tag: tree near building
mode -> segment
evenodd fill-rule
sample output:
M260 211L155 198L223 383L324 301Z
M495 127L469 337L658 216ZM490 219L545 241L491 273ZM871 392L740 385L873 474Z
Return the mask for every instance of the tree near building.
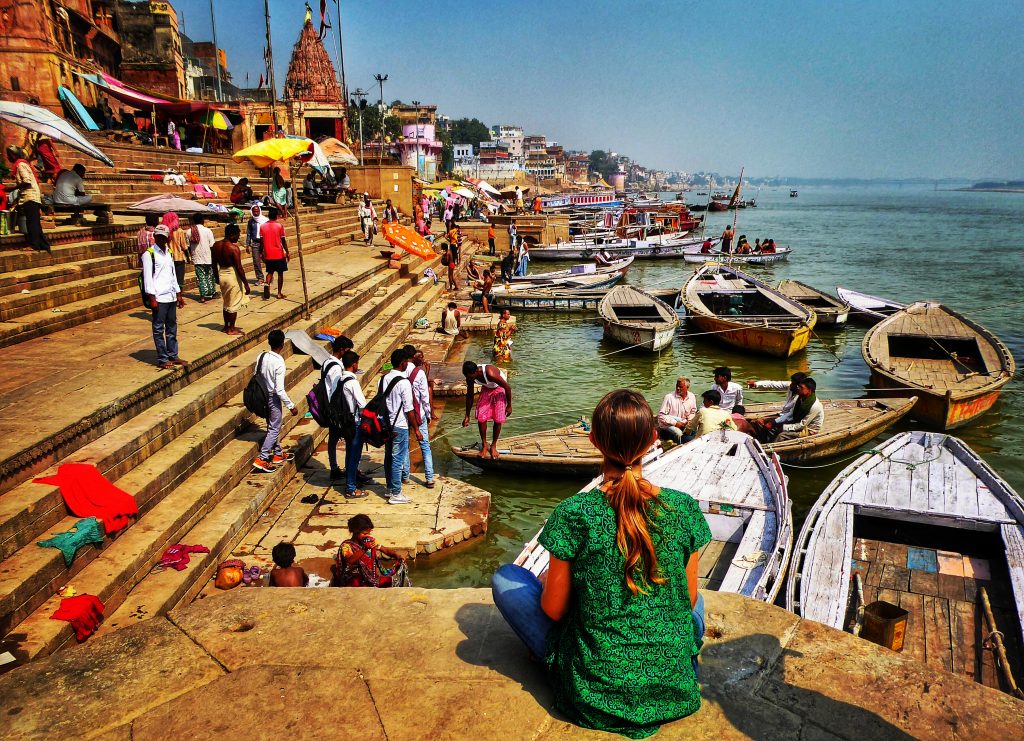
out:
M618 163L608 155L608 153L602 150L595 150L590 153L589 162L589 168L591 173L599 173L603 178L608 179L613 174L618 171Z
M476 118L461 118L450 121L447 131L437 131L437 139L442 142L442 157L443 169L449 173L454 167L454 161L453 144L458 143L467 143L472 144L474 154L479 154L479 144L483 141L487 141L491 139L490 131L487 126Z

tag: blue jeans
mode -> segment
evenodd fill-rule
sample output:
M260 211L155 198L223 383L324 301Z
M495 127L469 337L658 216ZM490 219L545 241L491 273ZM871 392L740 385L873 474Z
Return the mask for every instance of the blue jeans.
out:
M268 417L267 432L261 448L260 456L261 460L269 461L274 454L281 454L283 451L279 441L282 425L283 414L282 401L276 394L272 394L268 401Z
M400 495L402 488L402 470L405 468L409 453L409 431L407 427L393 429L392 440L385 445L385 457L384 464L386 479L386 486L390 495Z
M157 353L157 362L162 363L178 359L178 344L176 334L177 327L176 320L176 301L167 303L158 303L156 309L152 311L152 328L154 341Z
M356 431L352 440L346 440L346 493L350 494L356 491L357 485L358 468L362 453L363 445L360 428L357 426Z
M492 598L495 605L506 621L535 657L542 658L546 656L546 638L554 622L541 609L540 602L543 586L534 574L523 567L512 564L506 564L499 567L492 578ZM698 592L697 602L692 611L694 637L699 640L704 636L705 628L703 595ZM692 660L695 674L699 682L699 668L696 654Z
M422 455L425 479L428 483L433 481L435 476L433 467L432 452L429 437L429 420L425 420L420 424L419 429L423 437L419 444ZM411 465L409 457L407 456L402 472L402 480L409 478L411 471Z

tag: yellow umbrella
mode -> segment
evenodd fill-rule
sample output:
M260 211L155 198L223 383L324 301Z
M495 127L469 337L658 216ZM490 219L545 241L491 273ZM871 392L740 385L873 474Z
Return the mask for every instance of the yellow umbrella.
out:
M237 162L249 161L259 168L270 167L275 162L290 159L303 153L312 154L310 147L313 141L303 138L277 138L263 141L234 153L231 157ZM295 194L295 179L292 177L292 193L294 206L292 213L294 218L300 270L304 299L303 306L305 319L310 318L308 292L304 267L299 212L299 201Z
M266 140L245 148L233 154L231 158L240 163L246 161L252 162L258 168L270 167L274 162L281 160L288 160L308 150L313 141L303 138L275 138Z

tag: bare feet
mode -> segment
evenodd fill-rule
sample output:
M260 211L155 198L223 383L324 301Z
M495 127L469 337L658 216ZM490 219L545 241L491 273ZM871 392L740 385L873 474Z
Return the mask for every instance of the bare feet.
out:
M243 335L244 333L243 331L236 328L228 330L225 330L226 334L233 336Z
M482 460L489 457L488 452L489 454L489 447L485 444L481 450L479 456Z
M500 456L497 448L496 443L492 443L490 447L491 453L491 458L496 459L500 458Z
M286 298L286 296L282 293L279 291L277 294L277 298L282 299Z

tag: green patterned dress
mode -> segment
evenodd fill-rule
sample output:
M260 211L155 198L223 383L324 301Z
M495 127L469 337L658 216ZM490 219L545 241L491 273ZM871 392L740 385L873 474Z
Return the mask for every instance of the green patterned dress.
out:
M665 585L650 585L645 594L632 595L625 583L625 561L615 542L617 516L599 489L576 494L560 503L552 512L539 541L553 556L571 563L572 591L569 613L549 632L546 659L551 675L558 709L579 725L641 739L656 733L662 723L690 715L700 707L700 691L691 662L701 644L695 637L685 571L688 558L711 540L711 532L697 502L685 493L663 488L653 509L653 539Z

